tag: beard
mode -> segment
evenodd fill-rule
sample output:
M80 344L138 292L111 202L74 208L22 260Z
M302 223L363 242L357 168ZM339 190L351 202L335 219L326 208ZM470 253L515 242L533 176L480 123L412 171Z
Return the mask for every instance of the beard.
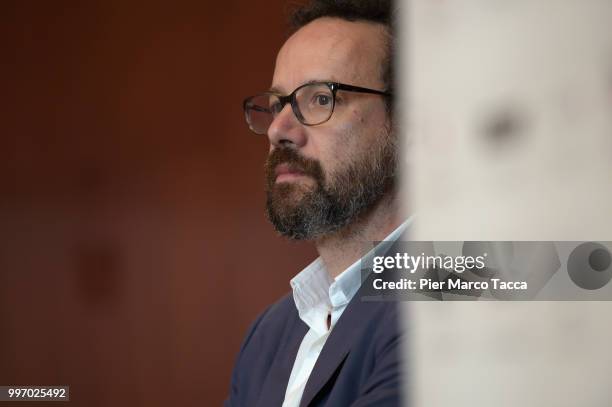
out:
M369 150L350 163L337 169L326 177L319 161L301 156L295 149L286 147L275 148L270 154L266 162L267 200L267 214L270 221L281 235L297 240L313 240L341 230L363 216L396 187L398 146L394 136L388 132L382 136L373 151ZM314 183L288 182L276 183L275 167L280 164L288 164L290 168L310 177Z

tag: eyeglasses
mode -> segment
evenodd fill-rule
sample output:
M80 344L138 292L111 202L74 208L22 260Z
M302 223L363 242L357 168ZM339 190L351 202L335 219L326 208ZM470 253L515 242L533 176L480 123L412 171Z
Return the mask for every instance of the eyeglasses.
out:
M334 82L312 82L300 86L287 96L283 96L274 92L267 92L246 98L243 103L246 121L252 131L257 134L266 134L275 117L281 112L286 104L290 103L293 112L300 123L308 126L312 126L324 123L331 118L336 102L336 94L338 90L379 95L389 97L392 93Z

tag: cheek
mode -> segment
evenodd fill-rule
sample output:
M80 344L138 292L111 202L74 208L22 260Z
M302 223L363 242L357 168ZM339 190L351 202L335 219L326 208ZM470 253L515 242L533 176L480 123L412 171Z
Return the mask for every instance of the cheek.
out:
M365 116L364 116L363 112L357 109L353 109L351 112L351 119L353 123L357 123L360 126L365 126L366 124Z
M380 132L376 128L376 121L370 121L360 110L352 110L350 120L342 124L340 129L341 133L339 137L342 141L343 149L342 153L345 158L353 159L362 156L364 153L367 154L369 148L375 140L376 135Z
M329 134L329 137L325 141L325 145L320 145L321 157L321 162L326 174L332 174L340 169L344 168L351 162L361 155L360 151L367 147L364 143L363 124L356 120L349 123L338 124L333 134Z
M352 112L353 116L353 120L356 125L354 130L354 133L359 135L358 139L361 146L368 150L372 146L377 144L382 136L387 133L389 124L386 111L378 105L366 111L356 111Z
M373 145L377 142L377 138L382 135L386 117L383 111L365 110L356 108L348 111L342 119L331 123L329 127L320 127L316 133L311 133L311 151L319 160L326 174L332 174L352 162L368 156Z

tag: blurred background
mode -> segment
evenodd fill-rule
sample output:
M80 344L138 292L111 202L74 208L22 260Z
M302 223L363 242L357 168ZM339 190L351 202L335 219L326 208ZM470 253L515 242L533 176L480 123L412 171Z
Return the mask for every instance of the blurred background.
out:
M264 216L263 165L268 147L266 138L252 135L244 124L241 99L269 87L277 51L287 34L286 20L289 10L286 0L269 0L265 6L244 0L155 2L4 0L0 17L2 97L0 132L0 385L70 385L71 406L207 406L220 405L227 392L232 365L248 325L264 307L289 291L288 280L316 256L312 246L287 242L276 235Z

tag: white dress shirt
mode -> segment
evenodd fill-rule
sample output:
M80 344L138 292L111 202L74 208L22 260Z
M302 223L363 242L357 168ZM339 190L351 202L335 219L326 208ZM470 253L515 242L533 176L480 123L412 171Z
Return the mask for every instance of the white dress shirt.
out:
M299 348L291 373L282 407L298 407L302 397L306 384L318 357L331 331L347 306L361 285L361 258L351 265L334 279L330 277L320 256L290 281L294 299L300 318L310 328L304 337ZM396 241L412 220L412 216L384 239L383 243ZM328 329L328 319L331 315L330 327Z

